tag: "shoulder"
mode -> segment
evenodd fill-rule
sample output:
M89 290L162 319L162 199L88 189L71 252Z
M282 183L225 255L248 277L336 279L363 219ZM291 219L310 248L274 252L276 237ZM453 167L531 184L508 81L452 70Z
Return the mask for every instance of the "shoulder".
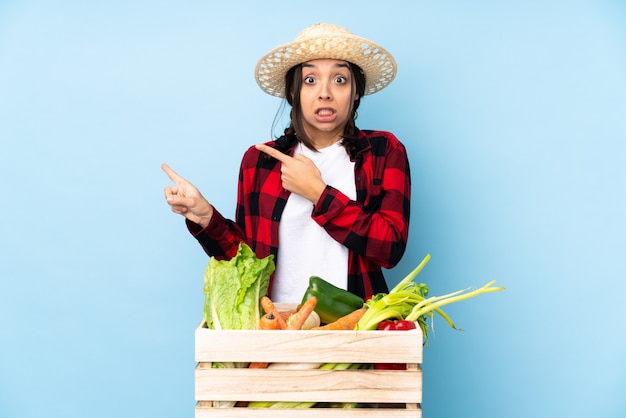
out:
M394 150L399 150L406 153L404 144L391 132L379 130L360 130L358 139L361 149L371 146L374 150L375 154L377 150L383 150L387 151Z

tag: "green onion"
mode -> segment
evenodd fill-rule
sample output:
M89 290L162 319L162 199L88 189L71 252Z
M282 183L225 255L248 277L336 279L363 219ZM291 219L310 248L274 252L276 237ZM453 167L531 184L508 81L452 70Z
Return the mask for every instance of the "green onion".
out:
M431 320L430 328L434 330L432 322L435 312L446 321L451 328L457 329L450 317L441 309L442 306L471 298L483 293L487 293L504 290L504 287L493 287L495 280L488 283L482 287L471 291L467 289L454 292L441 296L428 297L428 288L424 283L416 284L413 280L421 271L431 258L428 253L417 267L404 278L387 294L382 293L375 295L366 302L367 311L356 326L357 330L375 330L379 323L386 320L396 320L402 319L417 322L422 331L425 345L427 341L429 327L427 320Z
M417 267L411 272L394 287L389 293L394 293L398 291L407 285L412 283L414 278L418 275L428 262L430 259L430 254L427 254Z

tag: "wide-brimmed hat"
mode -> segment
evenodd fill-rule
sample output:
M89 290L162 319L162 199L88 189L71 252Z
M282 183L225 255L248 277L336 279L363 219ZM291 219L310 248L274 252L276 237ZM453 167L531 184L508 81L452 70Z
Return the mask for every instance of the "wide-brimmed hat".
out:
M280 97L285 97L285 76L289 69L301 63L315 59L337 59L347 61L357 65L364 71L366 83L364 95L372 94L386 87L395 77L397 69L393 56L381 46L369 40L359 36L340 26L324 23L319 23L308 27L301 31L292 42L279 46L262 57L258 62L255 69L255 78L260 88L268 94Z

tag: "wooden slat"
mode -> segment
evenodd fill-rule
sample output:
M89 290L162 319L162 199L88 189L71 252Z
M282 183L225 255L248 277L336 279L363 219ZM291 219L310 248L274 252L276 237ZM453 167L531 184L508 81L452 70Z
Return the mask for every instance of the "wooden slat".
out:
M196 388L195 395L197 400L232 401L278 401L345 402L365 403L370 402L403 403L422 403L422 373L420 369L410 371L384 370L316 370L234 369L219 369L196 369Z
M249 331L228 330L216 331L199 327L196 331L196 341L195 358L197 362L308 362L323 363L330 362L375 363L391 362L396 363L422 363L422 335L419 329L407 331L264 331L257 330Z

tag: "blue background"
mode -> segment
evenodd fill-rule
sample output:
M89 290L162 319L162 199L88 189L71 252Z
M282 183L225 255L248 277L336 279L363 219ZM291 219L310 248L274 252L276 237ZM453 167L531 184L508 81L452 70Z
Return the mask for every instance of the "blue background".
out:
M161 189L170 183L159 167L164 161L195 183L224 214L234 214L236 176L242 153L249 145L269 139L280 101L259 91L252 76L256 60L271 48L292 39L305 26L322 21L340 24L389 48L400 65L396 80L385 90L362 101L358 126L393 131L408 147L413 177L413 212L408 252L399 266L387 273L390 284L398 281L429 252L433 257L420 277L436 295L496 280L508 290L449 306L446 310L464 331L458 333L439 320L424 356L424 417L619 417L626 411L625 241L626 231L626 4L621 1L426 1L266 2L72 1L0 0L0 182L0 417L193 417L193 333L202 313L202 276L208 259L164 201Z

